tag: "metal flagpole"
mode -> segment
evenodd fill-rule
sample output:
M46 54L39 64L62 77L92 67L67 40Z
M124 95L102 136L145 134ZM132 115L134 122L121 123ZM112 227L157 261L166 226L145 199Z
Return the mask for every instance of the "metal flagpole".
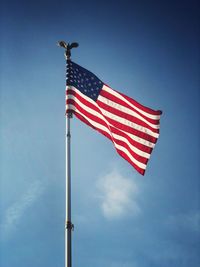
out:
M70 122L71 117L72 119L72 114L73 113L70 112L66 113L66 213L65 232L65 267L72 267L72 231L74 227L74 226L71 221L71 139ZM65 48L66 67L68 66L67 65L70 61L71 53L71 49L77 47L78 47L78 43L67 44L63 41L61 41L57 44L61 47Z

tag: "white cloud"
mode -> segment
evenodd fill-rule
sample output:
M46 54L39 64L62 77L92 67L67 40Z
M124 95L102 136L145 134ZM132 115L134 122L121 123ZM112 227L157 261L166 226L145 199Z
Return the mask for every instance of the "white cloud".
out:
M173 215L169 216L168 221L167 219L167 224L172 226L173 228L177 228L182 229L189 230L197 232L200 232L200 211L197 211L193 212L182 214Z
M100 197L101 203L100 203L103 214L107 219L120 218L125 215L136 215L141 211L136 201L136 197L138 193L138 189L136 184L133 179L129 179L122 176L116 171L112 171L112 172L99 179L98 184L98 188L100 193Z
M44 188L43 187L41 183L42 182L35 180L30 186L26 192L21 197L18 201L14 203L7 209L0 225L0 232L2 236L7 240L16 228L27 209L34 203L41 194L42 193Z

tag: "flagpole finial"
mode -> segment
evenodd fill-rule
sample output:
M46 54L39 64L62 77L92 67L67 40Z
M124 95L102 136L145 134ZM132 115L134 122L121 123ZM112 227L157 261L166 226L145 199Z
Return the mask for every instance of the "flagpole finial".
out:
M69 60L70 60L71 54L71 50L72 48L76 48L80 45L76 42L74 42L70 44L71 43L67 43L64 41L58 41L57 45L60 47L64 48L65 50L65 54L64 54L66 59Z

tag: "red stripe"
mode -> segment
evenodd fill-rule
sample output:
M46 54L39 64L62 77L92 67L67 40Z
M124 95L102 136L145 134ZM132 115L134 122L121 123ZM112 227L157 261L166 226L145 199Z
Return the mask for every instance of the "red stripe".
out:
M71 94L77 98L80 102L94 110L99 113L107 119L107 121L116 127L123 130L131 133L137 136L139 136L146 140L147 140L154 143L156 142L154 137L152 137L149 135L133 129L133 128L117 122L114 120L110 119L104 115L96 105L93 105L93 104L82 97L73 90L68 90L68 95ZM139 120L135 119L133 122L139 125ZM103 102L98 101L97 105L98 103L99 105ZM153 139L148 139L151 138Z
M149 129L150 130L156 133L159 133L159 129L156 129L148 125L148 124L141 120L129 114L123 112L104 103L99 100L97 100L97 104L102 108L109 112L118 116L125 119L142 126Z
M150 142L155 144L157 140L158 139L152 136L150 136L150 135L140 131L128 126L114 120L104 115L104 116L109 123L110 124L117 128L121 129L121 130L126 132L129 133L130 133L136 136L146 140Z
M73 113L77 116L75 117L77 117L82 121L92 128L96 130L100 133L102 134L110 140L111 140L109 134L108 133L104 131L99 129L100 128L97 128L94 126L80 114L76 112Z
M130 143L132 145L138 149L149 154L151 154L151 153L153 149L149 147L137 142L134 140L128 135L124 132L123 132L116 128L112 126L110 126L112 133L118 134L119 135L127 139Z
M94 110L95 110L99 113L104 116L109 123L110 124L124 131L135 135L156 144L157 138L153 137L148 134L142 132L138 130L134 129L131 127L125 125L121 123L114 121L116 120L111 119L108 117L102 114L98 107L97 107L90 102L86 100L83 98L73 90L68 90L67 94L71 93L78 99L87 106ZM67 100L71 100L73 99L69 99ZM75 103L74 101L72 104ZM68 103L67 101L66 103ZM99 121L99 118L98 119Z
M149 147L139 143L135 141L129 136L125 133L119 130L121 129L117 128L116 128L111 125L108 126L105 121L94 115L88 112L84 109L78 105L78 104L75 100L71 99L67 99L66 102L66 104L72 104L82 113L86 115L86 116L94 121L95 121L106 127L109 131L124 137L125 138L134 146L142 151L150 154L152 152L152 148ZM101 114L102 115L100 111L96 108L97 107L84 99L85 101L85 105L90 108L93 109L95 108L97 112ZM77 93L76 96L76 97L81 99L81 95L80 97ZM140 138L142 138L141 136Z
M116 139L114 138L115 143L127 149L129 152L133 157L134 158L138 161L146 165L148 161L148 158L143 157L137 154L132 150L131 149L128 144L121 140Z
M155 144L158 138L153 137L146 133L144 133L131 127L115 121L102 114L100 108L94 104L84 98L78 93L75 92L75 90L67 88L66 95L73 95L75 98L66 100L67 107L67 113L71 108L67 104L72 104L77 110L77 112L71 109L71 111L82 121L105 136L113 142L113 143L125 148L132 156L133 158L142 163L146 166L148 159L139 155L132 150L129 146L128 142L136 148L149 154L151 154L153 149L145 145L143 145L132 139L128 134L129 132L137 137ZM97 105L110 112L122 118L124 118L140 126L146 127L148 129L158 133L158 131L139 119L138 119L133 116L111 107L109 107L105 104L97 100ZM118 98L102 90L104 95L105 92L108 98L113 101L117 100L117 103L124 106L129 108L144 118L151 123L158 124L160 120L152 120L141 114L135 110L126 103ZM140 173L144 176L145 170L141 168L129 158L128 154L115 147L117 152L121 156L126 160ZM121 95L134 105L146 112L147 112L153 115L159 115L162 113L150 113L149 110L152 112L152 110L144 107L135 101L119 93ZM99 114L104 117L106 121L91 113L86 110L77 103L76 98L82 103L87 107L95 111ZM92 122L89 122L89 119L107 128L111 135L105 131L93 125ZM113 134L116 134L124 138L128 141L126 142L113 137ZM80 112L81 114L77 113ZM107 125L106 120L108 123Z
M85 105L98 112L100 112L99 108L95 105L88 101L79 94L74 91L75 90L68 89L67 91L67 95L73 95L75 97L81 102Z
M115 90L111 88L107 85L105 86L107 86L112 90L116 92L120 95L122 96L128 101L140 109L152 115L160 115L163 113L161 112L163 111L159 110L156 111L152 109L141 104L135 100Z
M137 154L133 151L132 151L128 145L128 144L121 140L119 140L114 137L113 136L111 131L111 136L106 132L101 129L97 128L94 126L88 121L87 120L88 124L92 125L91 127L101 132L103 131L105 136L105 132L107 137L113 142L126 148L134 158L144 164L146 164L148 160L148 159ZM84 115L90 119L99 123L104 126L110 131L110 129L105 122L94 115L88 112L77 104L78 103L71 99L68 99L67 102L67 104L71 104L75 106L75 108L81 112ZM75 112L77 111L74 111L75 114L80 114ZM117 134L120 135L119 131Z
M141 168L130 160L128 156L123 151L119 150L117 150L118 154L121 156L133 166L140 174L144 175L145 174L145 170Z
M144 175L145 171L146 170L142 169L132 162L129 158L123 151L119 150L115 147L118 154L121 156L131 164L140 174ZM101 130L97 129L82 116L78 113L75 112L76 117L86 124L92 128L96 130L102 134L110 139L107 134L107 133Z
M120 150L115 147L116 150L120 156L121 156L131 164L140 174L144 175L145 171L145 170L141 168L130 160L130 159L124 152ZM107 133L102 130L95 127L87 120L81 115L78 113L74 112L74 113L76 116L78 118L83 122L92 128L96 130L112 141ZM148 160L147 161L148 163Z
M130 109L138 114L151 123L154 123L152 124L158 125L159 124L159 120L153 119L150 118L141 113L136 109L129 104L123 100L108 92L103 89L102 89L100 93L100 95L118 104ZM146 111L145 112L150 114L151 115L162 115L160 114L152 114L149 112L145 110ZM130 102L130 103L134 105L135 104L131 103L128 99L126 100ZM135 105L135 106L139 108L139 107ZM124 98L126 99L125 95ZM121 95L120 92L119 94ZM144 111L143 109L140 110L143 110Z
M80 106L76 101L72 99L70 99L66 100L67 105L68 104L72 104L76 108L83 114L90 119L104 126L110 131L109 127L108 126L104 120L90 113ZM92 108L93 104L92 107L90 103L90 108Z

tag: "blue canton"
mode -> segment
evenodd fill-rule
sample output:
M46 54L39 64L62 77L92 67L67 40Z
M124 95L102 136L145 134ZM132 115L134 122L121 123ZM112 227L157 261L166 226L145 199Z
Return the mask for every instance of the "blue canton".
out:
M96 101L99 94L103 86L103 82L92 73L75 63L71 61L68 61L67 68L67 85L69 85L73 86L78 89L82 93L88 97Z

